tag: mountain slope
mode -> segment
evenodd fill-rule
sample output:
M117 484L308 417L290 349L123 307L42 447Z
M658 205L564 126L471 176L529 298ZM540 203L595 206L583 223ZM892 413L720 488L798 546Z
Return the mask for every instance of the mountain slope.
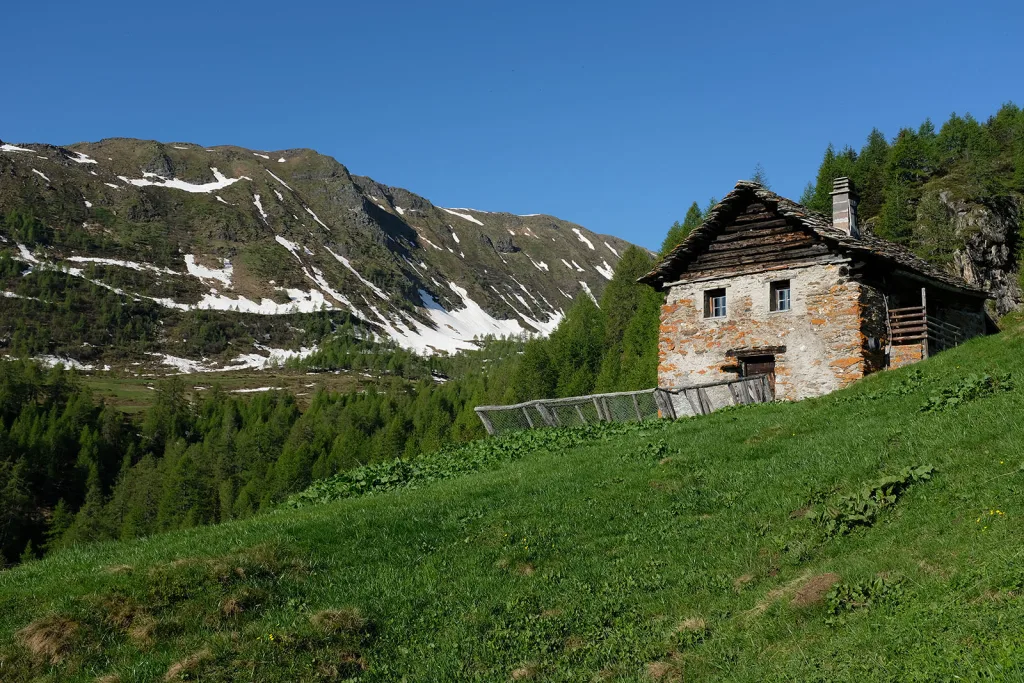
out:
M570 432L537 433L470 446L451 462L486 471L398 490L131 542L72 549L0 574L0 656L9 680L96 680L230 680L242 669L258 680L591 680L878 681L983 679L1016 681L1024 665L1020 514L1022 390L967 391L971 375L999 371L1023 372L1021 331L1016 329L945 352L915 367L875 375L830 396L794 404L755 405L624 433L598 432L582 442ZM449 477L442 457L417 470ZM858 492L878 483L889 492L869 502ZM902 477L905 467L935 466L930 476ZM397 478L382 478L362 488L394 488Z
M65 147L0 144L0 215L8 216L0 228L0 249L21 265L7 268L0 305L8 326L0 331L0 339L15 334L9 323L54 303L19 281L43 270L61 269L80 281L73 287L100 288L143 308L150 326L164 326L163 334L150 334L137 344L151 354L176 347L176 320L189 311L210 311L265 317L329 311L347 315L402 346L425 353L473 348L472 338L550 332L574 297L588 293L598 297L628 243L546 215L527 216L437 207L413 193L352 174L335 160L308 150L263 151L121 139ZM251 318L245 318L248 331L219 362L269 354L259 347ZM291 347L316 340L305 335L290 340Z

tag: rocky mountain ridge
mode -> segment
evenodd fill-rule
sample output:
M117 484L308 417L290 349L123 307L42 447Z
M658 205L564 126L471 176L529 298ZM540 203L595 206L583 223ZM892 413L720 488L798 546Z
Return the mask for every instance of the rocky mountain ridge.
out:
M268 151L116 138L67 146L0 143L0 217L0 251L18 265L0 286L0 306L8 323L0 332L0 345L16 346L14 323L57 303L37 295L27 282L47 271L66 273L76 287L97 288L156 314L160 328L137 345L145 353L190 370L259 365L300 352L318 341L315 334L291 335L266 320L296 316L328 316L334 328L342 318L418 353L452 352L473 347L476 337L549 333L577 295L599 296L628 242L552 217L439 207L411 192L353 174L336 160L307 149ZM248 331L228 338L217 359L178 357L169 352L186 342L182 319L200 319L212 325L230 317ZM66 342L45 352L100 361L110 354L94 351L75 355ZM289 348L272 349L274 338Z

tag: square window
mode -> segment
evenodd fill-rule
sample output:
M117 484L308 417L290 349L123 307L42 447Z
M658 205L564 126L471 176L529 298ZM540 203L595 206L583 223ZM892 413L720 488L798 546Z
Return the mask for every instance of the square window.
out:
M791 291L790 280L781 280L770 283L770 310L774 312L788 311L791 310Z
M721 318L726 316L726 292L725 288L718 288L720 289L706 290L704 294L704 318Z

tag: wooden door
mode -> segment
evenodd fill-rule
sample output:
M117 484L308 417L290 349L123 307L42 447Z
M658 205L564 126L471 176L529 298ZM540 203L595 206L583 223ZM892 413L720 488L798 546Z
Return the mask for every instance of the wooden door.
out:
M758 375L767 375L773 395L775 391L775 357L771 355L753 356L742 359L742 377L750 377Z

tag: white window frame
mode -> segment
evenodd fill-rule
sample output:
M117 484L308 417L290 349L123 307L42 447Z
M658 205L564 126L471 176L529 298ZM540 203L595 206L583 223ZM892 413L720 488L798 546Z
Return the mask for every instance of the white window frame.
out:
M779 312L777 313L787 312L792 310L792 284L791 280L781 280L771 282L769 287L770 293L770 312ZM785 307L782 306L783 299L782 294L785 293ZM785 287L780 286L783 282L787 283Z
M727 292L726 288L716 288L704 291L704 307L705 319L719 319L727 317ZM720 290L721 294L717 296L712 295L712 292L719 292Z

